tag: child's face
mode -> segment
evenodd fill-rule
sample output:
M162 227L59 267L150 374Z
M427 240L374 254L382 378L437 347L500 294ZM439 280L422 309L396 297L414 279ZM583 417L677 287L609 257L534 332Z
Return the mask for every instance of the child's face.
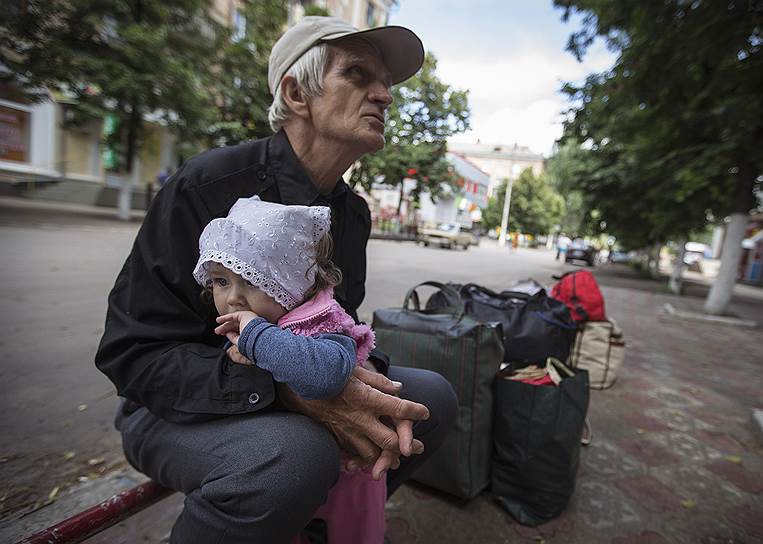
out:
M226 314L238 311L252 311L273 324L288 311L273 299L258 288L250 284L240 276L217 262L209 262L208 268L212 282L212 291L215 306L220 316Z

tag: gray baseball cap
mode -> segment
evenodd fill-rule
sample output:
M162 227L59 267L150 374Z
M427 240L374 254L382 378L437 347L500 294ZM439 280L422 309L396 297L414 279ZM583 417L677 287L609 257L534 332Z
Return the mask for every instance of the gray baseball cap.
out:
M353 36L358 36L368 41L378 49L391 76L392 84L400 83L415 74L423 64L424 52L422 43L418 36L409 29L398 26L382 26L361 31L340 18L330 17L308 16L286 31L273 47L269 58L268 75L268 82L271 93L275 95L275 90L286 72L308 49L321 42L330 42Z

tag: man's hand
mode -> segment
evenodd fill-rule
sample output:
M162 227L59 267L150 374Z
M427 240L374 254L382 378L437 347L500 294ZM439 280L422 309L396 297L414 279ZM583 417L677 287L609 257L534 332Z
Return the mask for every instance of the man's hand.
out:
M234 363L252 366L253 362L239 352L236 342L232 344L226 351L228 356Z
M326 425L336 438L342 448L356 454L358 458L350 461L349 468L373 465L372 476L378 480L387 469L399 467L399 456L423 453L423 443L413 438L412 429L413 421L422 420L429 418L429 411L424 405L395 397L403 385L398 382L393 382L382 375L356 366L350 379L341 393L330 399L308 401L301 398L283 384L277 384L280 398L289 410L303 414ZM395 430L384 424L379 418L389 418Z

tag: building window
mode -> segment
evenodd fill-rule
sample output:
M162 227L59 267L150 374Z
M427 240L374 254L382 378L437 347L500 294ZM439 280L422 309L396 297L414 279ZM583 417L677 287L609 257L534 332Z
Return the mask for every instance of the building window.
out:
M29 130L30 112L3 105L0 105L0 160L26 163L29 162Z
M367 24L370 28L376 26L375 15L375 5L370 0L367 6Z

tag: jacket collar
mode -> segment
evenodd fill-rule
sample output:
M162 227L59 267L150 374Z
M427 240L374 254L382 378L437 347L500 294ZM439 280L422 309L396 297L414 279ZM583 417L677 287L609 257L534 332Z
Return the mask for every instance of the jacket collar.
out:
M326 288L307 301L286 313L278 321L278 326L284 328L316 317L330 312L336 305L333 295L333 288Z
M288 205L331 205L335 199L344 194L349 189L341 178L330 195L321 195L305 171L297 158L285 132L281 128L270 140L268 146L268 162L276 173L277 184L282 203Z

